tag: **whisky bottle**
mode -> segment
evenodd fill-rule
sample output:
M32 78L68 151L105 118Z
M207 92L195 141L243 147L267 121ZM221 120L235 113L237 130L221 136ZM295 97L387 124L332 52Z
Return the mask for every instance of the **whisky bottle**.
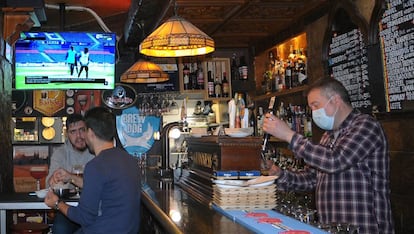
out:
M207 73L208 83L208 96L210 97L214 97L215 95L215 91L214 82L212 76L212 71L208 71Z

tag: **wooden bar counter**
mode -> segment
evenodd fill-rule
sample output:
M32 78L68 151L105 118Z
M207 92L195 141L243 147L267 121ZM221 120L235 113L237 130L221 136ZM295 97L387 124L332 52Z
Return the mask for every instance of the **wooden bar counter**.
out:
M141 228L140 233L236 233L240 234L253 233L241 225L228 218L206 205L199 202L192 197L180 187L176 185L171 181L164 181L157 178L157 174L155 169L146 169L143 173L143 181L141 223ZM179 221L177 217L181 217Z

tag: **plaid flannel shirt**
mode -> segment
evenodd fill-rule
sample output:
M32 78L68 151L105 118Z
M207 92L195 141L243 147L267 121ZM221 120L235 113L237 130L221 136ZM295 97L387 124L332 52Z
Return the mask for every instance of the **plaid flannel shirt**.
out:
M314 144L308 139L296 133L289 145L297 158L303 158L308 166L305 171L299 172L283 171L277 183L279 188L286 190L306 190L315 189L316 204L320 222L325 224L334 223L346 223L355 225L360 227L360 234L366 234L380 233L389 234L394 233L390 203L389 172L389 156L387 139L380 123L370 116L354 110L344 121L338 130L324 132L319 144Z

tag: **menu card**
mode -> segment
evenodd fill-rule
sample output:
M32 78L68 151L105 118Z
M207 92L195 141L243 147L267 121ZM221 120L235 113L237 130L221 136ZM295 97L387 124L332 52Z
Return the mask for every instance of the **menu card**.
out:
M361 110L362 111L371 111L372 105L368 72L368 66L367 51L366 46L363 40L362 34L359 29L352 29L352 30L339 34L334 33L329 48L329 54L328 63L330 74L332 77L338 80L345 86L349 93L352 106Z

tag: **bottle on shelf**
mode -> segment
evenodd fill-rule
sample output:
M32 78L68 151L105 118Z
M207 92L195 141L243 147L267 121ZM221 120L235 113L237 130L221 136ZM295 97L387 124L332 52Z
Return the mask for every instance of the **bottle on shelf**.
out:
M259 107L258 112L256 124L257 124L257 136L263 136L264 132L263 134L263 124L264 116L263 107Z
M211 97L215 97L215 92L214 81L212 77L212 71L209 70L207 73L208 83L208 96Z
M242 56L240 57L239 72L239 79L242 80L246 81L248 78L248 67L244 56Z
M204 76L203 69L200 61L199 63L198 61L197 66L197 84L199 88L199 89L204 90Z
M222 86L221 81L217 73L216 74L214 81L214 89L215 97L217 98L222 97Z
M199 89L197 83L197 67L196 63L193 63L191 64L190 73L191 89Z
M222 87L222 92L223 90L222 95L224 97L229 97L230 87L229 83L227 79L227 75L226 72L223 72Z
M188 79L190 79L189 74L190 76L190 70L187 64L185 64L183 70L183 79L184 89L187 90L189 89L190 80Z
M299 69L298 74L298 80L300 85L308 84L307 83L306 65L306 57L303 53L303 48L301 48L299 49L298 64Z
M292 88L292 68L290 60L288 60L286 64L285 73L285 81L286 89L288 89Z

